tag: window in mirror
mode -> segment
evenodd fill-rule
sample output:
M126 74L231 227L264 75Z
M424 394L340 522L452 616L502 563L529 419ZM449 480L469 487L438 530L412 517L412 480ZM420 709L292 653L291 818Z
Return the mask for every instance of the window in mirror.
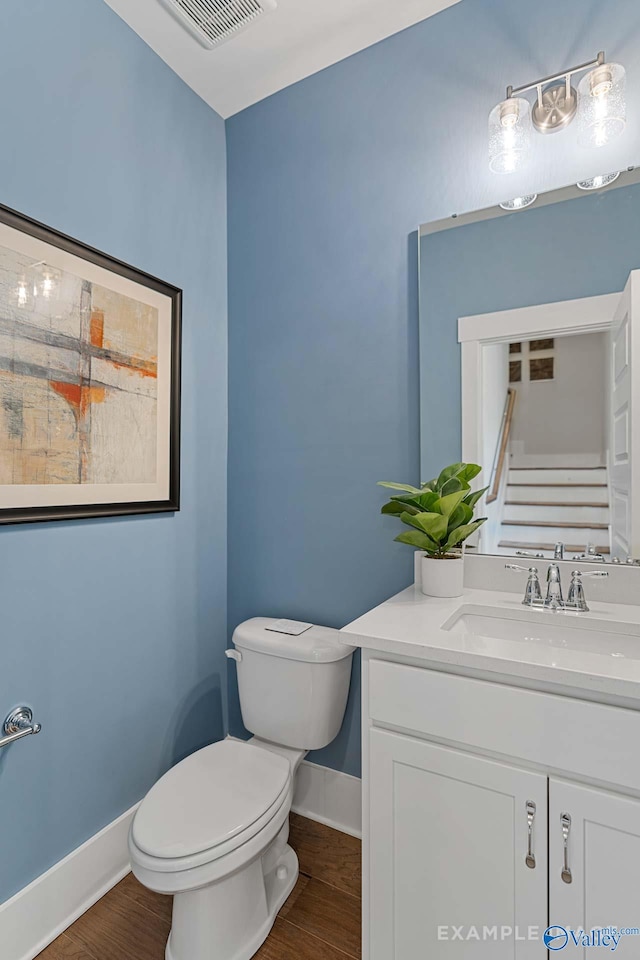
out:
M544 339L540 339L529 341L529 348L530 352L546 350L550 350L554 349L554 338L548 338Z
M518 360L519 361L511 361L509 364L509 383L517 383L521 382L522 378L522 362Z
M554 380L554 357L545 357L543 358L532 358L529 362L529 379L532 381Z
M519 342L509 343L509 354L520 354L522 350L522 344Z

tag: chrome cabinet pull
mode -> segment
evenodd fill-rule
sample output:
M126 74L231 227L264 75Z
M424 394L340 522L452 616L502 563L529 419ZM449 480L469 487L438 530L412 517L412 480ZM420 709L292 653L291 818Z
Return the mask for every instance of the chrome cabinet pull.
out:
M525 858L526 865L531 869L535 869L536 865L536 860L533 851L533 830L536 812L536 804L532 801L527 801L526 805L528 832L528 845L527 854Z
M563 839L564 865L561 873L561 877L564 882L568 884L572 884L572 873L568 861L568 846L571 827L571 817L567 812L560 815Z

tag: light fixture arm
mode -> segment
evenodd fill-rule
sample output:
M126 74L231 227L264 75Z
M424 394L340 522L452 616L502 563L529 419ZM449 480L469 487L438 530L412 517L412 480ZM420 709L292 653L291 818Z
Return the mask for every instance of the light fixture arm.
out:
M575 74L580 73L597 66L602 66L605 62L605 54L603 50L598 54L596 59L576 66L562 72L545 77L528 84L515 88L512 86L508 86L506 92L506 99L510 99L519 95L530 91L536 88L539 102L541 102L542 90L548 84L561 80L566 80L568 90L570 90L571 78Z

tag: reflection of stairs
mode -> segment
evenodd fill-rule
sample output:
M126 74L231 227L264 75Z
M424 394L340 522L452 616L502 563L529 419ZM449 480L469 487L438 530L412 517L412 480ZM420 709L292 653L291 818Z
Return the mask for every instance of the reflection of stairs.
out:
M581 553L587 542L594 543L601 554L609 554L609 513L607 472L605 467L533 467L529 468L510 468L508 477L499 545L500 552L509 553L520 551L541 552L551 557L556 542L563 541L568 553Z

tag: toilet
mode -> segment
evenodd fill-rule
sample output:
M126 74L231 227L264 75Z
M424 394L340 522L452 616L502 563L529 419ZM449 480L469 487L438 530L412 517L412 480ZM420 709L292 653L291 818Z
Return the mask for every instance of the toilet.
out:
M135 813L129 835L129 850L133 873L150 890L174 896L172 926L165 954L166 960L249 960L265 940L279 910L296 883L298 872L297 856L288 843L289 819L296 770L308 751L324 747L334 739L342 724L349 688L353 647L341 642L338 631L308 624L257 617L236 627L232 648L225 654L236 661L243 724L254 735L250 741L227 739L199 750L168 771L151 789Z

